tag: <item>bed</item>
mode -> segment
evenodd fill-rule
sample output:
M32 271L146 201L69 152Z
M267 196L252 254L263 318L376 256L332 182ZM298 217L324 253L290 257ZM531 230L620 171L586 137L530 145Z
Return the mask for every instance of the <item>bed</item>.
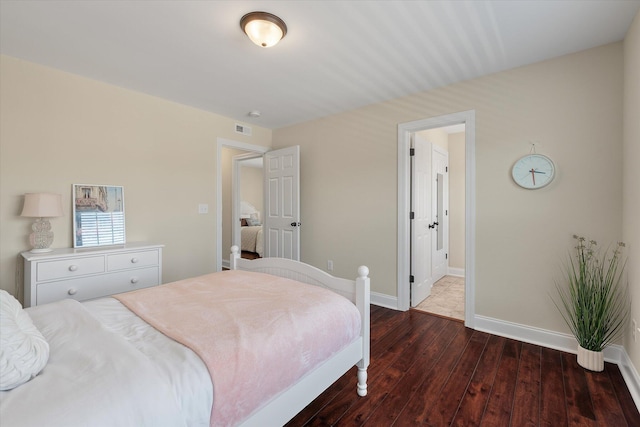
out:
M65 425L174 426L237 425L248 426L283 425L344 373L357 365L357 379L354 393L365 397L369 351L369 280L367 267L360 267L355 281L335 278L314 267L291 260L271 258L241 260L238 247L232 247L231 270L159 286L160 292L137 291L80 303L74 300L66 300L27 309L13 308L27 338L17 347L39 353L37 359L45 359L44 370L31 362L39 373L25 383L0 394L0 419L5 426ZM215 355L201 354L203 346L223 348L231 330L237 330L245 348ZM352 319L343 326L330 325L335 312L308 326L297 317L338 309L337 318ZM212 310L197 310L197 315L186 322L175 321L176 317L188 317L179 308L192 309L191 304L201 304L212 296L220 299ZM2 351L16 344L9 332L5 303L10 298L2 297ZM246 325L231 323L217 329L212 326L225 317L240 318L237 310L248 312L252 320ZM312 348L330 335L342 335L343 344L331 350ZM185 346L170 338L185 329L199 331L188 338ZM266 302L270 296L282 301L289 294L297 301L294 305ZM169 317L152 327L149 322L158 322L154 316L162 312L170 313ZM197 333L216 333L215 346ZM299 335L312 336L311 344L298 342ZM2 385L11 377L2 366ZM211 286L209 282L222 283L231 280L229 285ZM276 350L268 350L269 341L277 343ZM286 356L286 351L299 352L298 357ZM296 357L303 361L302 367L293 362ZM313 302L303 295L311 291ZM211 360L223 363L211 368ZM275 311L268 315L265 304ZM255 280L258 288L249 286Z
M245 255L246 258L253 259L257 257L263 257L263 229L261 221L261 212L252 204L243 199L240 204L240 219L241 223L240 238L241 255Z
M248 252L257 254L258 257L263 257L263 246L264 248L263 239L263 229L262 225L241 225L241 248L242 252Z

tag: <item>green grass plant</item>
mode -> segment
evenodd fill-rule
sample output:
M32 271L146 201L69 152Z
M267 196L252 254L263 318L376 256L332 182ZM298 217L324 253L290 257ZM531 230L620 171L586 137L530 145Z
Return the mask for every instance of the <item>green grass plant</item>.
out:
M625 330L630 311L630 304L628 288L623 278L623 274L626 262L621 260L624 243L618 242L613 251L609 249L601 251L594 240L589 240L584 237L573 235L577 243L574 256L570 257L566 267L566 279L564 283L556 283L559 300L554 299L554 303L559 310L581 347L593 351L598 352L619 339Z

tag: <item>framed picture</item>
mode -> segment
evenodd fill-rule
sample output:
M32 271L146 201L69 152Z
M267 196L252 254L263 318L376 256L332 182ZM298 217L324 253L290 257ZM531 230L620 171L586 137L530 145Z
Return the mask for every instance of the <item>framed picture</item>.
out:
M73 184L73 216L74 248L122 244L126 243L125 230L124 191L122 186Z

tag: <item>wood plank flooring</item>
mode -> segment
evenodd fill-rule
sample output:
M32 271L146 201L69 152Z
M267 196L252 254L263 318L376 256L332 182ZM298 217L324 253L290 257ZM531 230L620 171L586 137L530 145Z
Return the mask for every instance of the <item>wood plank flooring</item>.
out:
M542 426L557 427L590 426L633 427L640 426L640 415L616 365L607 362L603 373L587 372L577 364L575 355L471 330L460 322L413 310L402 312L371 306L371 364L369 368L368 395L363 398L357 396L355 368L343 376L288 423L287 427L310 426L430 426L434 427L447 426Z

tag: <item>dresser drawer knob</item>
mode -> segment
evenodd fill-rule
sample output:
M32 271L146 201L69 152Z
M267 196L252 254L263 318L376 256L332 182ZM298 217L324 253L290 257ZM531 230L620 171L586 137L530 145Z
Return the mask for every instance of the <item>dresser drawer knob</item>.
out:
M139 278L137 277L132 277L130 281L133 284L135 284L139 282Z
M77 289L73 288L71 288L68 290L68 294L71 295L75 295L77 293Z
M131 263L135 263L134 264L139 262L139 259L134 257L134 258L131 259Z
M78 266L76 265L72 265L68 267L69 271L76 271L78 270Z

